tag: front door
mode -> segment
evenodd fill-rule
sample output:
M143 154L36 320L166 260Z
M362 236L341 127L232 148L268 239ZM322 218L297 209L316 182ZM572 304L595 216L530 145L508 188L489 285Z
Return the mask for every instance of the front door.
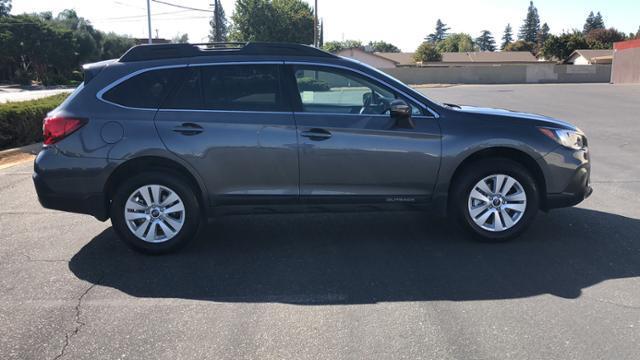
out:
M412 103L414 128L400 128L389 114L389 103L396 98L410 101L383 84L360 73L328 66L294 65L289 67L290 77L294 77L300 99L294 114L298 130L300 165L300 194L303 200L325 202L345 201L372 202L420 202L430 199L437 176L441 152L439 127L434 116L424 114L417 104Z
M297 201L299 193L297 141L293 115L288 102L283 96L280 73L282 64L241 64L229 65L219 64L215 65L191 65L187 70L182 83L164 102L156 117L156 125L162 140L170 150L190 163L205 181L211 204L215 205L256 204L274 201Z

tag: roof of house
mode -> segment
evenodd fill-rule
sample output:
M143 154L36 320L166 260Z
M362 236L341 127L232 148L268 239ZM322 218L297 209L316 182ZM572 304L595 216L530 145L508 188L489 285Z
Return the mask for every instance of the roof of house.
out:
M500 52L491 52L487 51L485 52L447 52L442 54L442 62L457 62L461 63L468 62L490 63L525 62L536 62L538 61L534 55L528 51Z
M352 56L354 51L356 51L367 54L368 55L380 58L385 60L390 61L398 65L398 63L392 59L390 59L390 58L380 55L384 53L372 52L370 52L366 51L362 48L353 47L355 48L346 48L339 51L334 54L336 55L349 57Z
M374 54L392 61L398 65L410 65L415 64L414 57L414 53L406 53L402 52L398 53L388 52L375 52Z
M592 62L594 58L598 58L608 56L613 56L614 50L610 49L599 50L581 49L576 50L569 56L568 61L578 56L582 56Z

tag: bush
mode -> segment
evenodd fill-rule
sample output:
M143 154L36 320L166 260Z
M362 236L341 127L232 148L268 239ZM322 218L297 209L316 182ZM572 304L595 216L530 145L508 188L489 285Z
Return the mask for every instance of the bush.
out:
M69 94L60 94L40 99L21 102L16 102L0 104L0 149L8 148L26 145L40 141L42 141L42 122L48 112L56 108Z
M435 46L427 42L423 42L418 48L415 52L414 57L414 61L419 62L437 62L442 60L442 56L438 51Z
M326 91L330 91L331 89L328 83L324 81L314 79L310 77L297 78L297 82L299 91L314 91L319 92Z

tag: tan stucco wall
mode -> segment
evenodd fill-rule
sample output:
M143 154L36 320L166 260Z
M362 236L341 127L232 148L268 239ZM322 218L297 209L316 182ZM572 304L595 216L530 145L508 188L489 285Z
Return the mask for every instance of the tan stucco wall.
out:
M376 68L382 69L389 68L395 68L395 63L390 60L386 59L380 57L366 52L358 49L346 49L336 53L336 55L347 57L360 61Z
M586 66L543 64L520 64L518 65L506 65L468 66L412 67L385 69L384 71L404 82L410 84L428 84L432 83L451 84L503 84L526 83L609 83L611 76L611 65L590 65Z

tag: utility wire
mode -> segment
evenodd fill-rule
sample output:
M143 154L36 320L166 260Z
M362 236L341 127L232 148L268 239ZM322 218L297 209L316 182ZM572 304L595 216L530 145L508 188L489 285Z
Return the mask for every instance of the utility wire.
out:
M175 7L189 10L205 12L209 13L212 11L211 10L196 8L180 5L167 2L159 0L151 0L154 2L165 5Z

